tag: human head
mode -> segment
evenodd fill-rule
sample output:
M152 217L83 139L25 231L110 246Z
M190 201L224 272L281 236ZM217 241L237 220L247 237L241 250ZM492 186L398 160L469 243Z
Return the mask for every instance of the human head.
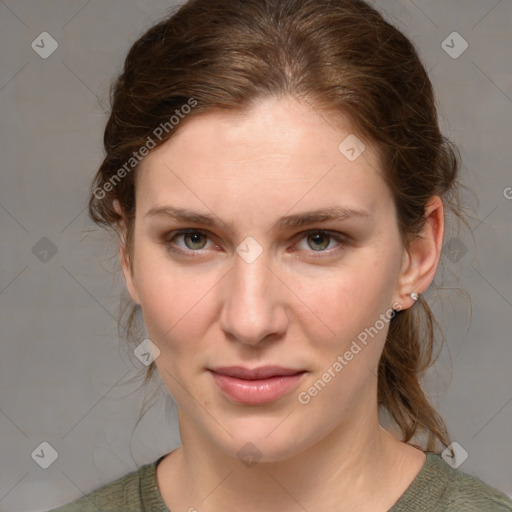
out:
M90 216L99 224L116 228L123 219L125 229L123 239L130 265L133 261L133 231L135 216L135 181L142 148L153 149L162 145L196 117L212 111L245 112L264 98L293 97L308 104L332 123L341 116L349 119L356 135L378 148L383 177L394 199L398 228L404 245L410 244L423 227L425 209L431 197L440 196L448 208L456 207L453 193L458 169L455 151L439 130L432 85L410 41L366 3L356 0L277 0L233 2L229 0L196 0L186 4L171 17L154 26L134 44L127 57L124 70L113 88L112 112L105 131L105 158L91 187ZM392 320L379 367L379 403L391 411L407 442L421 426L427 430L430 448L435 437L448 444L444 425L426 399L419 385L420 374L428 366L432 354L433 318L425 302L421 298L416 307L399 312ZM123 218L114 209L116 199L122 208ZM154 368L153 363L148 370L149 376Z

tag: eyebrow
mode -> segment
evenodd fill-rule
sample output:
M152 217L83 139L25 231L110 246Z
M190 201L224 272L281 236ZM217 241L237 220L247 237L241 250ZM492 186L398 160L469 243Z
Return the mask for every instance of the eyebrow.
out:
M343 221L353 217L360 218L366 218L371 217L369 211L338 206L334 206L311 211L280 217L271 229L281 229L279 230L298 228L309 225L331 221ZM144 218L159 216L167 216L181 221L205 225L211 227L227 226L232 231L234 231L232 224L223 222L216 216L197 212L183 208L168 205L166 206L157 206L152 208L145 214Z

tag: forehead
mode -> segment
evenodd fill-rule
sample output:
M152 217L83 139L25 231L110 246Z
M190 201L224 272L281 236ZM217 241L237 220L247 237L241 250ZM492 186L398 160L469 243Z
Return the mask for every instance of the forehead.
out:
M291 98L265 100L242 112L224 111L210 111L185 120L173 136L144 159L137 173L137 193L143 196L138 204L145 203L146 211L157 202L182 199L184 194L189 196L195 192L205 199L220 193L225 204L230 197L231 204L236 205L235 197L243 195L247 199L245 206L252 200L265 199L266 205L271 197L283 206L299 201L305 206L309 200L312 206L322 198L336 202L357 202L360 207L371 208L377 196L386 192L376 149L356 136L348 119L329 117L308 104L302 104Z

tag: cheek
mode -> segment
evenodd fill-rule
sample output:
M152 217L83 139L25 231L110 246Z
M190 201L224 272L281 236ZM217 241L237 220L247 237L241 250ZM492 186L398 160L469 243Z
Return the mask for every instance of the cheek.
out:
M203 339L204 329L208 319L212 313L212 298L215 294L215 285L219 278L210 273L202 272L180 271L179 267L171 265L164 256L144 258L142 253L136 270L137 276L137 287L148 335L153 338L164 356L166 351L172 351L173 354L189 350Z
M352 251L339 266L296 267L280 276L287 286L281 287L277 284L279 297L276 301L289 307L289 328L294 332L298 329L315 344L332 345L335 339L346 342L374 323L377 318L389 308L393 287L397 275L396 252L390 249L392 243ZM135 269L137 288L148 333L161 350L177 355L200 349L207 329L220 316L223 304L216 300L223 286L222 273L205 265L180 266L172 262L162 249L148 244L138 247Z
M300 286L297 281L296 295L302 302L310 308L314 315L305 312L302 316L304 325L307 313L311 317L308 324L310 329L314 328L317 335L322 332L322 339L326 341L334 339L334 334L341 339L357 335L360 331L374 323L377 318L389 309L397 272L396 265L392 258L388 258L383 254L375 254L371 251L362 252L342 266L323 271L323 273L300 280ZM320 326L324 326L322 331L316 330Z
M140 273L139 295L148 336L160 349L160 355L155 361L159 373L169 392L180 405L188 402L190 398L187 393L188 376L197 374L201 368L202 358L197 356L207 352L206 342L208 338L205 334L212 315L208 308L212 308L208 293L215 293L214 287L205 280L191 280L190 277L171 272L169 268L164 272L154 267L149 271ZM203 402L201 389L196 389L193 394L198 401Z

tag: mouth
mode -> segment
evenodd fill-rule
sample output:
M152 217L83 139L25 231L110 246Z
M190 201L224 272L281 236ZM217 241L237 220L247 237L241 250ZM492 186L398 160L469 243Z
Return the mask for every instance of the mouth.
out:
M230 367L221 367L209 370L213 377L215 382L220 390L229 398L239 403L250 404L261 404L273 402L289 393L297 386L303 375L307 373L305 370L300 370L275 366L268 366L252 369L236 366Z

